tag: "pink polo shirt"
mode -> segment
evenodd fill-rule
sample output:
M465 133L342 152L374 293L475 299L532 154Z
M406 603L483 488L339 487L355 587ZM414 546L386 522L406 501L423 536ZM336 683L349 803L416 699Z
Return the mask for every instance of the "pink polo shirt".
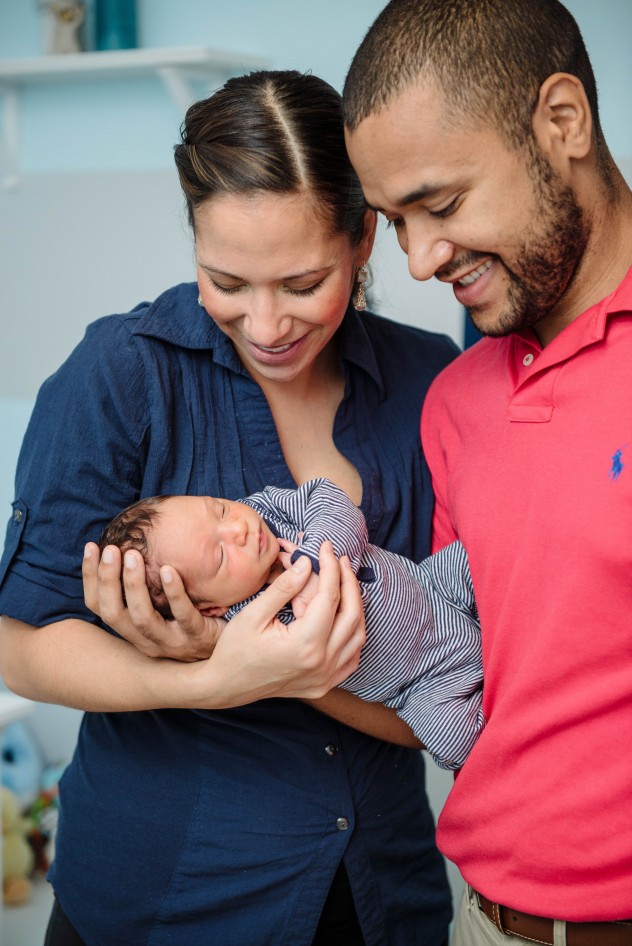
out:
M458 865L466 881L490 899L530 913L578 921L632 918L632 268L614 293L582 314L543 350L531 331L478 343L449 365L433 383L423 408L422 437L436 492L435 549L459 537L468 552L482 627L486 727L457 779L438 822L438 843L444 854Z

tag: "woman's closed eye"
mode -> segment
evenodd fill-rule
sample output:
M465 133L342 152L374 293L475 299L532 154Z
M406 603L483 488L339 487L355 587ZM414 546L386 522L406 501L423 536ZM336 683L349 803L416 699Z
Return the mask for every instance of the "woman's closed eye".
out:
M323 285L324 279L322 279L312 285L301 288L285 287L284 291L292 295L299 296L311 296Z
M283 287L283 291L291 295L301 297L307 297L313 295L322 286L324 279L310 286L302 288L295 288L287 286ZM224 286L210 279L212 287L221 294L228 295L233 295L245 288L246 284L242 284L234 286Z
M223 294L231 295L237 292L244 287L243 285L229 286L223 286L211 279L210 281L213 288L217 291Z

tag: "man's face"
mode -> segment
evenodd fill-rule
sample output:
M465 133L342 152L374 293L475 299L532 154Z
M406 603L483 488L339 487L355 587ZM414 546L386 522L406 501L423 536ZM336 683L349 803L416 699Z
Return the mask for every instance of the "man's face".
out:
M412 276L422 281L433 276L452 285L457 300L468 309L475 326L486 335L502 335L538 324L538 333L550 338L574 316L564 298L584 254L588 233L573 193L534 146L531 150L510 150L499 134L490 128L448 121L449 113L441 94L427 86L412 86L384 109L367 117L354 132L346 132L347 148L370 205L380 210L395 227L401 248L407 253Z

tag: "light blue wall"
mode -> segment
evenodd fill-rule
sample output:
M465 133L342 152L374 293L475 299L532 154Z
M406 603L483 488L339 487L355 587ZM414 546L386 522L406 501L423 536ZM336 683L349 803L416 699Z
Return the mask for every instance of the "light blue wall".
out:
M171 154L182 115L156 80L110 80L34 86L22 93L20 111L22 184L12 192L0 192L0 317L4 341L0 347L0 420L0 525L8 515L15 460L36 387L77 341L86 323L97 316L131 306L177 280L193 277L188 236L182 220ZM386 0L167 0L139 0L139 42L144 47L205 46L264 58L272 68L310 69L340 89L355 48ZM616 159L629 170L632 152L630 105L632 85L632 0L567 0L585 35L598 79L604 129ZM451 293L435 281L422 285L412 282L392 234L380 234L372 261L376 272L375 296L382 314L459 336L463 319ZM39 56L42 51L42 26L35 0L0 0L0 59ZM51 758L71 752L78 713L66 723L63 712L42 706L37 718L39 734ZM429 764L431 803L439 811L451 779ZM461 885L454 869L449 872L457 897Z
M320 0L319 4L302 0L138 0L139 44L146 47L205 46L263 57L275 68L310 69L340 89L354 49L383 5L383 0ZM171 151L181 118L178 108L167 98L158 84L150 80L118 80L33 88L25 92L22 119L23 166L28 172L62 169L171 168ZM602 99L603 124L614 155L632 156L632 123L629 118L632 63L629 46L632 29L632 0L568 0L567 4L580 24L594 63ZM0 58L30 57L41 54L43 29L35 0L2 0L0 7Z

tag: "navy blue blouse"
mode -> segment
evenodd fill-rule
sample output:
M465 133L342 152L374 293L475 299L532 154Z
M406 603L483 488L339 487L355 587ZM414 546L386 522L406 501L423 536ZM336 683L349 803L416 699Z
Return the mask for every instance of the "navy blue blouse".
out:
M425 793L423 755L359 734L293 700L269 700L231 710L84 714L77 749L60 785L61 813L51 880L67 916L89 946L183 946L266 946L309 946L336 867L344 858L366 946L433 946L444 938L451 913L449 891ZM196 285L175 286L152 304L95 322L67 361L41 388L18 462L15 499L0 570L0 612L38 626L70 616L96 621L83 604L80 565L82 543L96 537L114 514L141 496L163 493L207 494L238 498L269 486L294 487L266 399L240 363L229 340L198 305ZM457 352L450 340L349 308L339 332L339 348L346 384L334 429L335 444L360 472L370 542L417 560L428 554L432 495L418 434L421 405L431 379Z

